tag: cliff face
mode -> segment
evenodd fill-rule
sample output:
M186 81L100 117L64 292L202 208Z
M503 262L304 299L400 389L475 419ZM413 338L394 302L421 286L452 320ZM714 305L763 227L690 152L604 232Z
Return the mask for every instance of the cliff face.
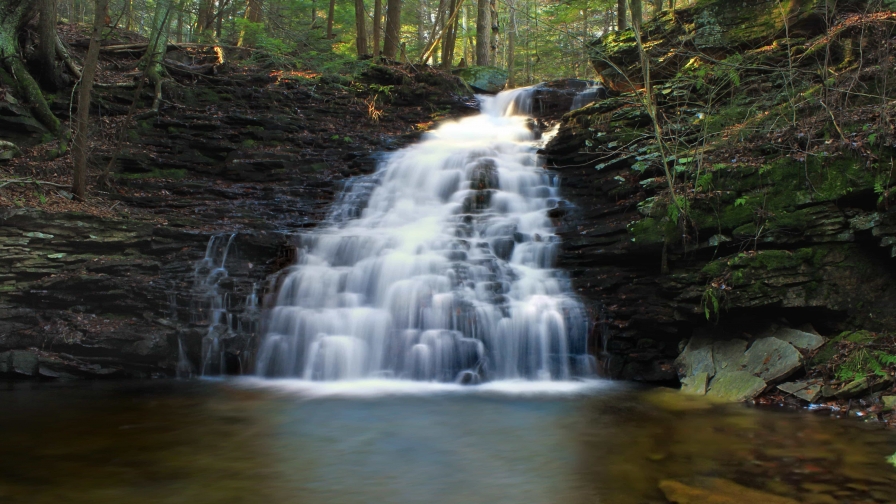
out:
M876 331L896 330L896 303L896 213L891 209L892 159L896 149L891 122L896 115L888 82L893 78L892 32L886 25L896 14L887 10L861 15L851 10L823 13L824 2L787 2L779 23L763 1L723 11L731 2L706 2L647 22L641 34L644 59L632 31L606 36L593 44L595 67L615 96L565 115L558 134L547 147L548 167L561 175L563 193L573 205L562 217L564 246L559 265L569 270L577 290L591 305L595 323L594 345L608 376L647 381L675 381L681 373L674 362L695 330L749 339L773 323L798 326L808 323L825 336L856 327ZM730 22L743 29L721 30L722 42L705 42L707 29ZM642 60L650 67L651 87L645 87Z
M422 68L358 62L349 74L318 75L225 65L214 76L180 75L165 87L165 104L156 118L142 113L152 94L138 95L138 114L126 121L134 86L102 81L96 92L97 113L91 163L95 168L88 203L75 203L64 189L42 183L68 184L70 169L65 150L53 141L39 145L40 130L30 133L15 125L27 112L7 101L0 105L0 131L17 128L23 153L0 166L0 376L59 378L111 376L156 376L248 372L261 326L261 311L276 286L272 273L293 261L294 234L321 222L346 180L375 170L377 153L412 143L438 118L473 112L467 90L458 78ZM114 182L105 187L100 171L110 162L121 128L123 143L109 176ZM115 53L105 55L121 67L135 63L139 54ZM108 81L120 77L110 65L102 75ZM63 117L69 110L60 100L53 108Z

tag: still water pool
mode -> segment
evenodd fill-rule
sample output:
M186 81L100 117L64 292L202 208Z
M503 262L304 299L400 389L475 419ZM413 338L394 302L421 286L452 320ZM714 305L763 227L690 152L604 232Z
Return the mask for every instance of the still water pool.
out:
M334 383L313 386L297 381L217 381L66 384L0 383L0 503L304 503L668 503L659 487L673 480L695 488L721 482L728 492L736 484L804 502L823 503L896 502L896 469L884 460L896 450L896 432L853 420L834 420L825 415L731 405L712 405L668 391L604 382L570 384L499 383L477 387L386 382Z

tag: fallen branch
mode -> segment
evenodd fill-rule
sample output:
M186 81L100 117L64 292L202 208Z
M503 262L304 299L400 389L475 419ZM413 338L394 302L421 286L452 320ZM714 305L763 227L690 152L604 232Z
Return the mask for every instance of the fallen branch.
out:
M82 78L81 71L76 64L57 34L55 41L55 49L56 53L65 63L67 67L77 81Z
M211 63L199 65L186 65L169 59L165 59L162 64L171 72L177 74L188 76L201 76L216 75L218 63Z
M69 188L73 187L69 184L59 184L51 182L32 179L33 178L25 178L21 179L0 179L0 189L8 185L18 183L27 183L41 185L46 185L54 187L65 188Z

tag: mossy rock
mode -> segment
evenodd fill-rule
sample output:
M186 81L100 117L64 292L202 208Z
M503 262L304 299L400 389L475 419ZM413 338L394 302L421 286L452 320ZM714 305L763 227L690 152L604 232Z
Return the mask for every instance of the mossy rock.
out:
M507 83L508 77L508 73L504 70L493 67L477 66L473 66L455 70L453 73L458 76L471 88L476 92L491 94L495 94L503 90Z

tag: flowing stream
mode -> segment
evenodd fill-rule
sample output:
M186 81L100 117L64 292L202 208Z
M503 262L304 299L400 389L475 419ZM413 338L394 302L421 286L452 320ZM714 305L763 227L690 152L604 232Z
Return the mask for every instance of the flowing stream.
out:
M559 243L547 211L559 204L558 177L543 169L536 154L538 133L526 115L532 104L528 87L481 99L481 114L441 125L417 144L390 155L373 177L349 185L335 207L329 223L317 232L301 237L298 263L285 274L258 354L257 373L269 377L293 377L323 381L386 378L473 384L493 380L564 380L593 374L593 362L587 353L588 320L581 304L571 293L568 280L554 265Z

